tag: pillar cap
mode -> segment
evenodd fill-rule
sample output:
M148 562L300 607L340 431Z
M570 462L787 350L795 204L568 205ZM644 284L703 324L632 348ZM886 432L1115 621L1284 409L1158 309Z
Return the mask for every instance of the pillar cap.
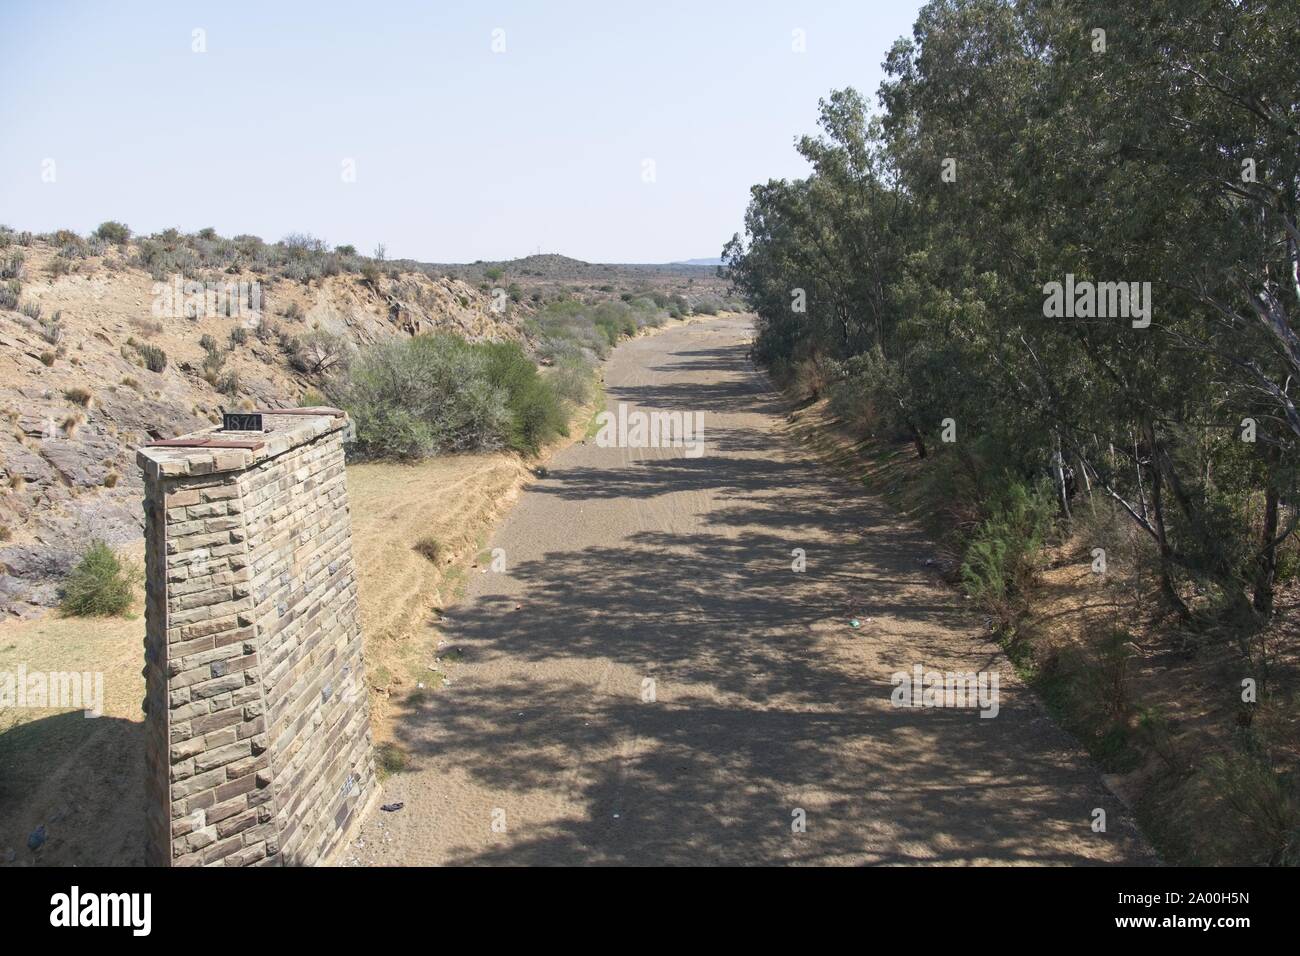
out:
M148 479L204 475L243 470L332 432L349 428L350 421L345 411L327 406L315 406L303 408L262 409L264 429L260 431L224 431L219 425L173 438L148 443L137 451L137 462Z

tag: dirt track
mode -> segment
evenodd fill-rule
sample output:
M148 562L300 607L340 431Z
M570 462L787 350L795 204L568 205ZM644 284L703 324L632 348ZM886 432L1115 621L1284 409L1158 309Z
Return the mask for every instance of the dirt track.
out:
M397 735L412 754L411 769L388 779L384 799L405 807L371 817L347 859L374 864L633 864L1146 863L1153 857L1081 751L1047 719L962 599L920 563L930 552L923 537L853 485L828 473L779 433L785 408L746 361L747 321L728 317L685 326L620 346L607 366L608 399L649 410L704 412L706 452L692 459L678 449L624 449L577 444L555 458L548 476L530 486L488 546L506 551L507 572L478 574L445 623L449 641L463 656L450 683L398 718ZM985 720L973 709L893 707L890 676L918 665L945 671L998 671L1001 683L999 715ZM1092 812L1107 810L1107 833L1092 832ZM807 551L807 572L791 571L794 548ZM796 809L806 811L806 833L791 832ZM655 681L656 701L642 701L644 678Z

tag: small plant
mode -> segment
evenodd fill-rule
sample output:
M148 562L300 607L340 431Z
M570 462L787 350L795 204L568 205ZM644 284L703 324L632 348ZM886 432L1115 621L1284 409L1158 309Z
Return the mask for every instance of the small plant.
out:
M167 366L167 355L162 348L142 343L135 346L136 351L144 362L147 369L152 372L161 373Z
M301 322L305 320L305 312L303 308L297 301L289 303L284 312L285 318L293 322Z
M64 391L64 397L69 401L83 407L88 407L92 401L93 395L88 389L80 386L75 386Z
M47 367L51 367L55 364L56 357L55 353L47 350L42 352L39 357L41 362Z
M443 553L443 545L438 539L432 536L423 536L414 544L413 549L432 563L438 563Z
M119 383L123 386L138 390L140 387L139 381L133 377L129 376L124 376Z
M1300 861L1300 800L1293 784L1249 738L1245 751L1212 756L1206 762L1206 770L1215 789L1242 829L1238 838L1249 846L1253 863L1295 867Z
M62 607L64 614L79 616L105 616L123 614L131 605L134 587L141 575L138 568L125 563L102 541L94 541L64 583Z
M0 310L16 311L19 307L21 284L16 280L10 280L0 286Z
M22 313L35 322L40 322L43 312L39 303L29 301L23 303L20 310Z
M382 274L380 267L374 262L367 262L362 267L361 271L364 283L369 285L376 292L380 291L379 281Z
M120 475L115 471L109 471L105 476L102 483L104 488L114 488L120 480Z
M61 323L62 311L58 311L49 320L38 320L38 325L41 336L48 344L58 345L63 337L63 327Z
M1051 495L1044 489L1013 482L1006 486L1004 500L993 507L989 516L972 535L961 570L967 592L998 617L1001 625L1007 626L1014 617L1014 603L1022 598L1036 573L1035 561L1051 526L1053 507Z
M396 744L387 741L376 748L376 757L377 771L382 778L404 771L407 766L407 756Z
M237 345L243 345L248 340L248 332L246 328L242 326L238 326L231 330L230 339L232 346Z

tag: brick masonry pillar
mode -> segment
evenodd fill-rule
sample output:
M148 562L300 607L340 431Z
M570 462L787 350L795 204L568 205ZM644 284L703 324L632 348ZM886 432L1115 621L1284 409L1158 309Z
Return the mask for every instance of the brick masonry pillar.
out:
M261 432L213 429L144 447L137 456L145 478L146 548L146 661L147 861L155 865L309 865L329 862L378 794L371 743L343 450L349 420L335 408L266 411Z

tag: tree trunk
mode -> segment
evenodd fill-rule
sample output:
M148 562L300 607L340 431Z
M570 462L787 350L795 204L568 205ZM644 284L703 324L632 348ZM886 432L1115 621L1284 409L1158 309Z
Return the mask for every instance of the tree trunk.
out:
M927 449L922 434L915 424L909 421L908 428L911 434L913 443L916 449L919 459L925 459L927 456Z
M1150 452L1152 456L1151 469L1151 498L1153 523L1155 528L1159 554L1161 592L1170 607L1185 621L1189 619L1190 613L1174 587L1171 572L1170 548L1168 544L1163 510L1162 491L1162 477L1159 464L1155 459L1156 454L1153 430L1148 425L1147 432Z
M1262 535L1262 544L1254 587L1253 605L1256 611L1266 619L1272 615L1277 557L1277 539L1279 503L1279 493L1277 488L1275 470L1280 457L1280 449L1271 445L1265 456L1268 463L1264 524Z
M1069 505L1069 496L1064 471L1064 458L1061 451L1059 437L1057 435L1054 465L1055 475L1059 500L1063 515L1067 523L1072 522L1072 516Z

